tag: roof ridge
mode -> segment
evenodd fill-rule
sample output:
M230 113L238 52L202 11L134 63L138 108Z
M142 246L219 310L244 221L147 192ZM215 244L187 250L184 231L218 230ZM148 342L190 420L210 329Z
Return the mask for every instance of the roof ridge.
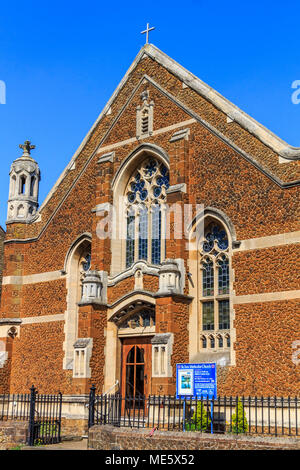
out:
M184 67L152 44L147 44L144 51L174 74L178 76L182 81L204 97L244 128L254 135L266 145L270 147L276 153L280 154L280 156L288 160L296 160L300 159L300 147L295 147L290 145L266 127L238 107L213 88L208 85L198 77Z
M287 162L300 159L300 147L292 147L276 135L253 118L247 114L195 75L158 48L152 44L145 44L140 50L137 55L101 112L81 143L73 155L70 161L61 174L55 183L39 208L39 213L44 208L63 179L68 171L73 165L95 129L101 120L106 114L117 96L127 81L128 77L145 55L145 54L157 62L202 96L257 138Z

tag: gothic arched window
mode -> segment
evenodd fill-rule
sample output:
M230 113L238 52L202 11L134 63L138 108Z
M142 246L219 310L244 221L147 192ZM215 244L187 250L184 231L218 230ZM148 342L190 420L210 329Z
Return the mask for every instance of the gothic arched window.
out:
M126 208L127 226L126 235L126 267L130 267L135 262L139 260L144 260L152 264L160 264L165 253L164 238L162 235L162 208L166 198L166 191L169 186L169 172L165 165L152 157L143 162L130 179L126 189Z
M199 288L200 296L200 321L201 329L200 333L202 349L206 349L208 344L211 349L221 349L230 347L230 280L229 242L227 233L223 226L218 222L212 221L206 226L204 232L204 238L200 245L200 284Z

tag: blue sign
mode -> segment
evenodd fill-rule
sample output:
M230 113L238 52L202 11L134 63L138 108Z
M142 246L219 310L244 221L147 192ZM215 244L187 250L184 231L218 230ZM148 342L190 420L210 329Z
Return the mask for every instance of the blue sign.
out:
M192 398L209 398L207 399L217 398L217 386L216 363L202 363L198 364L177 364L176 369L176 394L177 398L189 397Z

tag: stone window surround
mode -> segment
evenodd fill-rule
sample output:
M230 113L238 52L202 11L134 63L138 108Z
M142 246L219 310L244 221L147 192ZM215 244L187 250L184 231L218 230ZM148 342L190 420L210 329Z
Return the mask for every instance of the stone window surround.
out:
M241 243L236 240L234 227L229 218L220 211L212 208L207 208L201 213L196 216L190 229L190 235L191 241L197 225L206 223L207 219L212 222L215 222L222 226L226 231L229 243L228 251L229 267L229 295L223 296L215 295L215 300L224 298L229 299L230 330L202 330L202 309L200 306L203 300L210 300L210 298L202 298L202 276L200 264L202 255L200 255L198 247L195 251L191 251L188 263L189 267L189 275L191 280L189 283L189 295L195 297L191 305L189 330L190 334L190 344L189 346L190 358L194 357L200 352L216 354L221 351L230 352L230 365L235 365L235 352L233 347L236 337L235 329L233 327L235 315L234 314L233 299L236 297L233 289L234 277L234 271L231 263L233 250L239 247ZM208 341L206 350L201 347L201 340L204 335ZM218 336L221 334L223 338L223 347L218 349ZM211 349L209 344L210 336L213 336L215 341L215 348ZM230 348L226 348L226 335L230 334ZM215 316L219 314L215 307ZM218 286L215 279L215 290Z
M231 239L230 234L226 226L220 221L207 216L204 220L205 225L209 219L208 224L216 222L225 230L227 235L229 244L228 251L224 251L220 250L220 254L225 254L229 262L229 294L223 295L219 295L218 288L218 258L219 254L216 257L212 256L208 253L203 253L199 246L198 251L198 267L199 271L198 276L198 290L199 312L199 330L200 334L199 343L199 351L203 350L205 352L210 351L210 352L227 349L231 349L226 347L225 335L231 335L230 333L233 327L232 317L231 313L232 309L232 299L230 298L232 273L231 260L232 256L230 246ZM209 259L213 262L214 284L214 294L211 296L204 296L202 291L203 287L202 285L203 281L203 271L202 264L204 259ZM218 330L219 302L221 300L229 300L229 308L230 330ZM212 300L214 307L214 330L203 330L202 323L202 307L205 302L211 302ZM219 349L218 338L220 334L223 339L223 347ZM205 337L207 341L207 347L203 349L201 338ZM215 343L212 349L209 342L212 337Z
M65 324L64 329L65 337L63 345L64 354L63 365L63 369L72 369L74 357L73 345L77 338L78 312L78 303L81 298L81 288L82 274L80 268L81 265L84 260L84 256L91 244L91 237L87 234L83 234L76 240L70 248L67 254L64 267L64 273L68 275L66 277L67 299L67 309L65 312Z
M141 165L144 160L153 156L157 161L163 163L169 170L169 158L165 151L156 145L146 143L137 147L123 162L112 180L113 200L114 207L118 218L118 216L125 213L125 204L126 202L124 196L128 182L136 169ZM124 216L121 224L116 224L117 227L115 236L112 240L112 259L110 276L113 277L126 270L126 240L127 220Z
M154 197L152 194L154 187L156 187L156 179L160 174L162 161L147 156L134 171L126 187L125 199L127 219L128 219L129 214L134 216L134 252L133 256L135 261L139 261L139 228L142 214L146 214L147 238L147 260L150 264L153 256L152 249L153 213L154 212L153 205L159 205L160 209L160 228L160 261L165 258L165 242L162 235L166 229L165 225L166 221L165 212L166 209L165 204L166 192L167 190L164 184L161 187L161 193L158 197ZM128 194L132 194L131 185L136 184L135 177L137 171L140 175L140 179L144 182L144 188L147 192L147 196L144 201L139 202L136 198L132 203L127 200ZM147 175L147 164L151 164L151 159L157 163L154 176ZM168 171L167 167L163 163L163 169Z
M142 105L137 106L136 121L136 137L138 138L151 136L153 132L153 112L154 102L152 101L149 102L149 94L147 90L141 94L141 98L143 101ZM148 119L147 126L147 132L143 132L143 119L145 112Z
M93 344L93 338L78 338L74 344L74 356L73 365L74 363L73 372L73 378L91 378L90 358L91 359Z
M151 341L152 345L152 378L161 377L172 377L172 371L171 358L173 350L173 345L174 337L173 333L155 334Z
M220 349L217 343L217 339L220 334L223 337L225 333L230 335L230 330L224 330L217 328L219 321L219 302L223 300L228 300L230 306L230 294L219 294L218 289L218 261L220 254L216 257L211 256L205 253L200 255L199 264L200 273L199 280L199 298L201 307L200 308L200 317L199 322L202 326L202 307L204 303L209 302L213 302L214 308L214 330L203 330L200 325L201 333L201 337L206 337L207 341L207 348L202 348L208 350L210 347L209 337L213 336L215 340L215 347L212 349ZM213 269L213 276L214 294L210 296L204 296L202 290L203 292L203 270L202 263L209 259L212 261ZM229 262L229 278L230 280L231 265L231 261L229 256L227 252L224 253ZM223 339L223 348L225 343ZM221 255L224 252L220 252ZM200 342L200 348L201 346L201 340ZM230 309L229 312L230 315Z

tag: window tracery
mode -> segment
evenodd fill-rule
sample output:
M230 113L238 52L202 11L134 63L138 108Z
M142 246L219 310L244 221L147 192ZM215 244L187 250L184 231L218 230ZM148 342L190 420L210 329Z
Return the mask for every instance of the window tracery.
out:
M204 233L204 238L200 246L200 284L199 288L200 296L200 323L201 327L200 338L200 346L202 350L212 349L216 350L230 348L230 330L231 326L230 321L230 271L229 248L229 242L227 233L220 223L212 222L208 224Z
M126 328L137 328L141 327L143 328L155 326L155 312L152 310L148 309L144 309L136 313L131 315L124 320L122 320L119 324L119 328L123 329Z
M166 198L166 192L169 187L169 172L165 165L152 157L145 160L130 179L126 189L126 212L127 220L126 261L126 267L130 267L136 260L144 260L154 264L160 264L164 254L164 246L162 242L162 211Z

